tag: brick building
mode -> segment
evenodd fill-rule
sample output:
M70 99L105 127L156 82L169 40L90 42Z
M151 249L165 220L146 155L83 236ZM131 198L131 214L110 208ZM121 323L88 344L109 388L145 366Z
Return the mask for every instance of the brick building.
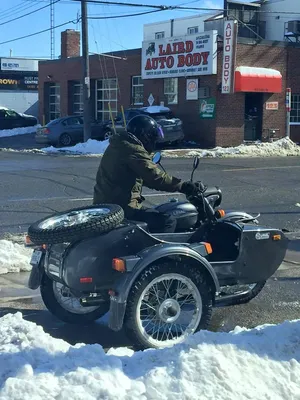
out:
M197 100L187 100L187 80L190 76L171 78L142 79L142 49L136 49L108 54L90 56L90 63L92 118L103 120L109 119L108 102L115 116L123 104L124 108L131 106L137 107L148 104L148 98L151 93L154 98L154 104L158 105L162 102L172 110L174 114L183 120L186 139L194 141L205 147L230 146L241 144L245 139L251 141L268 137L269 132L275 130L278 137L286 136L286 126L285 91L288 86L292 88L292 103L291 136L293 140L300 142L300 49L294 44L263 41L256 43L251 39L238 39L236 58L236 68L242 67L242 79L246 85L252 74L247 75L245 67L251 67L257 76L254 92L239 91L229 95L221 93L223 45L222 38L218 37L216 48L216 70L214 74L199 76ZM81 65L79 32L69 30L62 33L61 59L39 62L39 82L40 118L46 122L60 116L82 113L82 100L81 83L82 69ZM276 93L272 92L272 82L270 87L266 88L266 78L259 75L259 67L277 71L279 75L273 79L280 79L280 89ZM215 107L211 115L205 115L203 103Z

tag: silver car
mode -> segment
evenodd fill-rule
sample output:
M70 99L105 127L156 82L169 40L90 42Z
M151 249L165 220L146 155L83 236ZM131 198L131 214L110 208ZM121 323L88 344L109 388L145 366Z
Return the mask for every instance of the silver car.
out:
M38 128L35 137L36 143L45 144L56 146L69 146L83 141L84 135L83 122L83 118L80 116L68 116L66 117L59 118L50 122L45 126ZM91 127L91 138L97 140L105 140L105 130L103 124L104 123L92 122Z

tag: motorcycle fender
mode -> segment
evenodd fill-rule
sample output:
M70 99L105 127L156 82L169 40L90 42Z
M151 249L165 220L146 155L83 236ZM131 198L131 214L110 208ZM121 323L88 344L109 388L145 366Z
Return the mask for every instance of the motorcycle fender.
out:
M225 221L236 221L240 220L253 221L257 221L255 220L259 217L259 213L257 216L252 216L252 215L245 212L239 211L229 211L228 213L227 211L224 217L220 218L220 220Z
M216 274L212 266L203 256L207 255L204 244L199 243L190 245L176 244L166 244L156 245L143 251L136 257L128 257L128 264L127 273L123 274L119 280L114 285L113 290L116 294L110 298L110 314L109 325L110 329L117 331L122 328L126 307L127 299L131 289L138 277L147 267L165 257L178 256L184 256L198 262L199 266L204 267L210 275L214 283L215 288L215 292L219 292L220 288L219 282ZM124 259L126 263L126 256Z
M40 287L42 280L44 272L44 270L39 266L33 266L31 270L28 282L28 288L34 290L38 289Z

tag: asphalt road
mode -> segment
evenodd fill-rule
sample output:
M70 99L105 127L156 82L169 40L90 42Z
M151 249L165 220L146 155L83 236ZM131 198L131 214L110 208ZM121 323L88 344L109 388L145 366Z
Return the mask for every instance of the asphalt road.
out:
M67 156L63 155L53 156L13 152L0 152L0 213L1 217L0 236L7 232L14 233L23 233L31 223L52 213L90 204L92 196L96 173L100 158L94 157ZM300 158L293 157L289 158L239 159L202 159L194 178L210 185L219 185L223 192L223 207L227 209L237 209L262 214L260 221L266 225L300 231ZM162 160L164 166L169 173L184 179L190 179L192 159L166 159ZM166 201L168 196L145 189L145 194L150 204Z
M51 213L90 204L96 171L99 163L99 158L90 157L56 156L48 156L32 154L0 152L0 214L1 218L0 237L8 233L13 234L25 232L29 224ZM223 208L240 209L255 213L262 212L261 223L300 232L300 187L299 182L300 158L266 158L264 159L203 159L194 177L210 185L218 185L222 187L224 199ZM300 267L293 263L300 262L300 240L290 243L289 262L284 264L268 282L261 294L249 304L225 309L215 309L210 329L214 331L228 331L238 325L250 328L265 323L278 323L288 319L300 319ZM10 312L21 311L25 318L41 325L53 336L65 339L70 342L100 343L105 347L131 345L123 332L117 333L110 332L104 322L100 321L87 328L75 328L59 322L45 310L37 294L20 300L8 299L17 296L26 283L28 276L23 274L8 277L6 299L0 297L0 316ZM167 171L184 179L189 179L192 159L166 159L162 162ZM165 201L168 196L145 190L149 204Z

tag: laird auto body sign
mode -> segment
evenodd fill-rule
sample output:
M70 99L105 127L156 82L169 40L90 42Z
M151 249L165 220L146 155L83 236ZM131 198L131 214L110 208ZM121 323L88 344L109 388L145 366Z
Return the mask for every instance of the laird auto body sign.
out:
M208 31L208 32L180 37L174 37L150 41L144 41L142 47L142 79L164 78L190 76L217 74L217 31Z

